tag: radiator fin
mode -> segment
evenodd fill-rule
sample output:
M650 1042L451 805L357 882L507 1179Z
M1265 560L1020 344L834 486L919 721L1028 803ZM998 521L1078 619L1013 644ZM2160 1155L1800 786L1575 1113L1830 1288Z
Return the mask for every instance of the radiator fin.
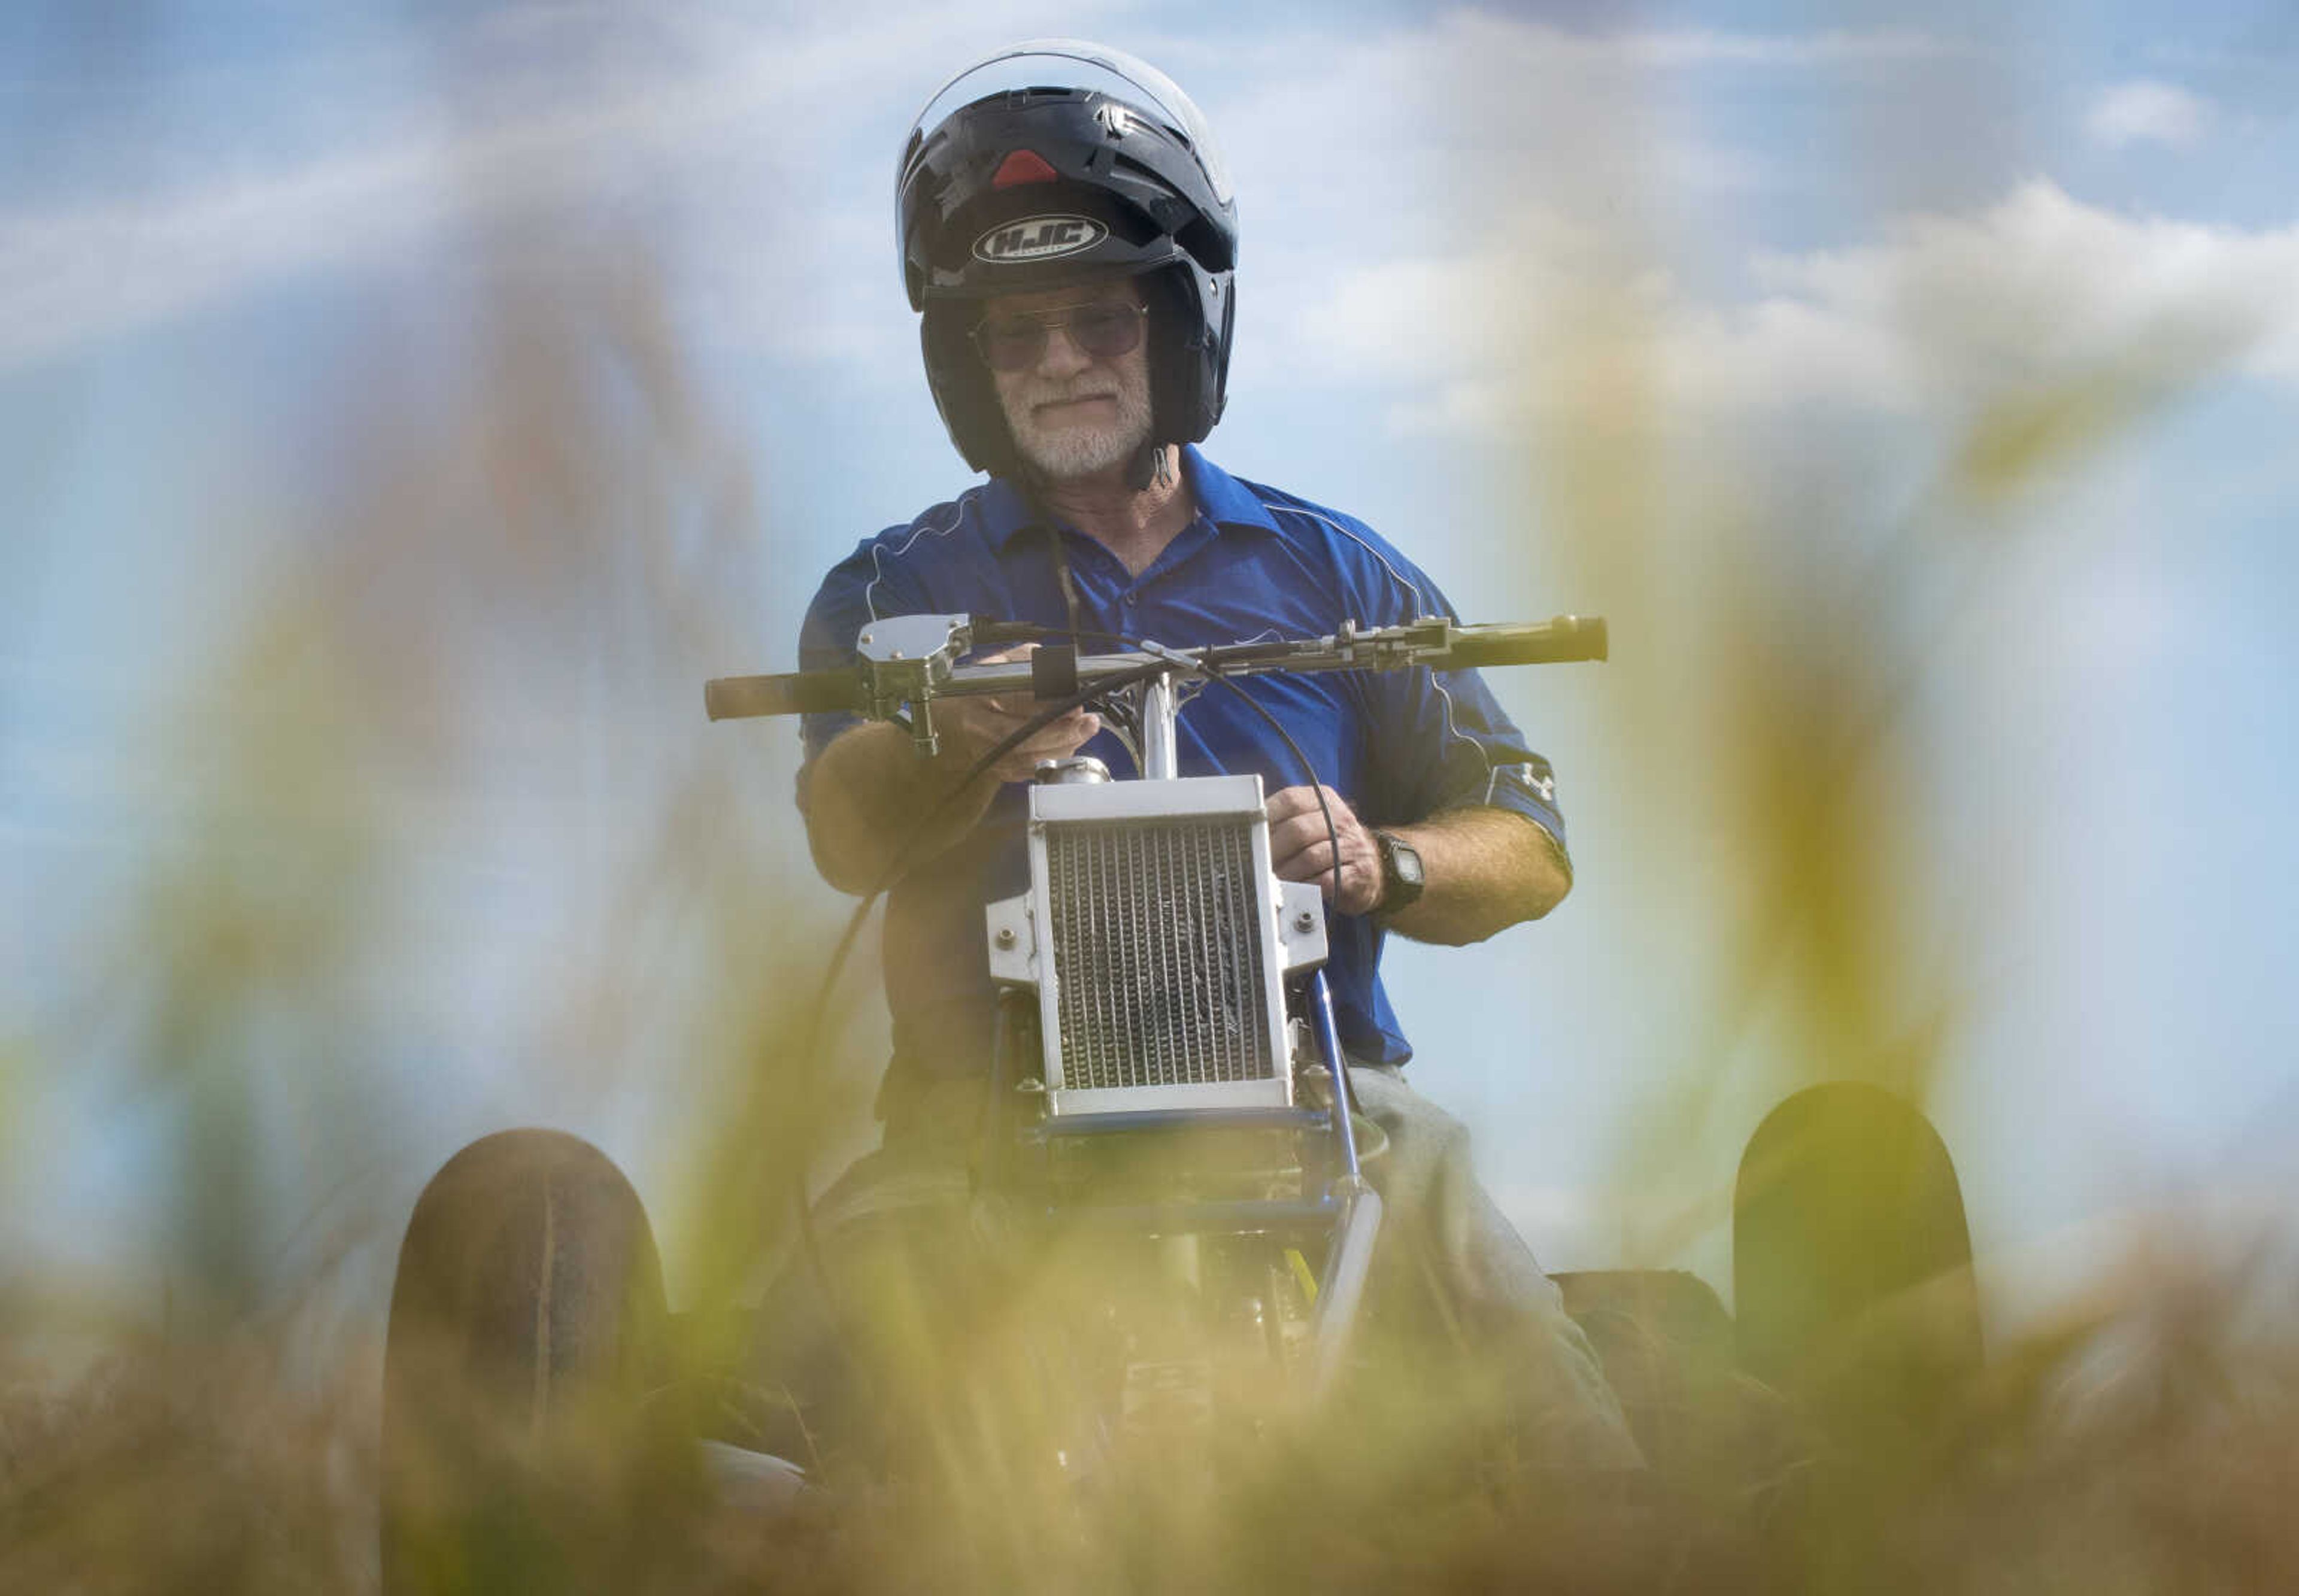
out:
M1263 1012L1266 978L1249 818L1221 816L1049 824L1045 838L1063 1085L1083 1089L1266 1080L1278 1074Z

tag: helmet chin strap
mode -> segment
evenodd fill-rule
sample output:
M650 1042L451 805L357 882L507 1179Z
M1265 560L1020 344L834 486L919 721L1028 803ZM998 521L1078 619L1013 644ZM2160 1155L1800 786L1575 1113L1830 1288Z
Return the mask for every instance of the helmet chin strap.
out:
M1170 454L1165 445L1156 441L1152 439L1145 442L1128 461L1125 479L1130 489L1137 493L1145 491L1153 486L1165 486L1171 478Z

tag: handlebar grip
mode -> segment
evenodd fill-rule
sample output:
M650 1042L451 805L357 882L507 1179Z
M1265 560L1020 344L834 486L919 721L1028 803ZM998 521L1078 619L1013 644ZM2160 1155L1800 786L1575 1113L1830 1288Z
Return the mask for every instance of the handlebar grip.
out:
M1608 656L1608 628L1603 617L1559 616L1546 623L1520 626L1496 625L1466 630L1454 639L1447 655L1447 669L1458 669L1607 660Z
M861 710L862 693L856 673L849 669L794 673L715 678L705 682L705 702L709 718L714 721L739 718Z

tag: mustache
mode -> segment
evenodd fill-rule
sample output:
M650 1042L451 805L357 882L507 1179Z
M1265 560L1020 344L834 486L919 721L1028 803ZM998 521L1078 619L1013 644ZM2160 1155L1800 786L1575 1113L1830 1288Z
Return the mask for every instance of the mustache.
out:
M1033 407L1101 398L1122 400L1120 390L1107 387L1075 389L1046 387L1033 387L1024 395L1024 402Z

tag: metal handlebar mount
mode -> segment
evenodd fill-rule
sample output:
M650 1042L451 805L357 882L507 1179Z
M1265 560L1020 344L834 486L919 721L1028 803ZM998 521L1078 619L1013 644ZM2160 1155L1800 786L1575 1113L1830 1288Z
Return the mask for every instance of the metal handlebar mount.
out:
M947 683L957 661L972 647L973 626L969 616L913 615L890 618L872 623L858 636L861 685L867 702L865 712L875 720L897 719L905 702L911 705L910 728L919 754L929 757L938 752L938 737L933 727L931 705L937 690Z

